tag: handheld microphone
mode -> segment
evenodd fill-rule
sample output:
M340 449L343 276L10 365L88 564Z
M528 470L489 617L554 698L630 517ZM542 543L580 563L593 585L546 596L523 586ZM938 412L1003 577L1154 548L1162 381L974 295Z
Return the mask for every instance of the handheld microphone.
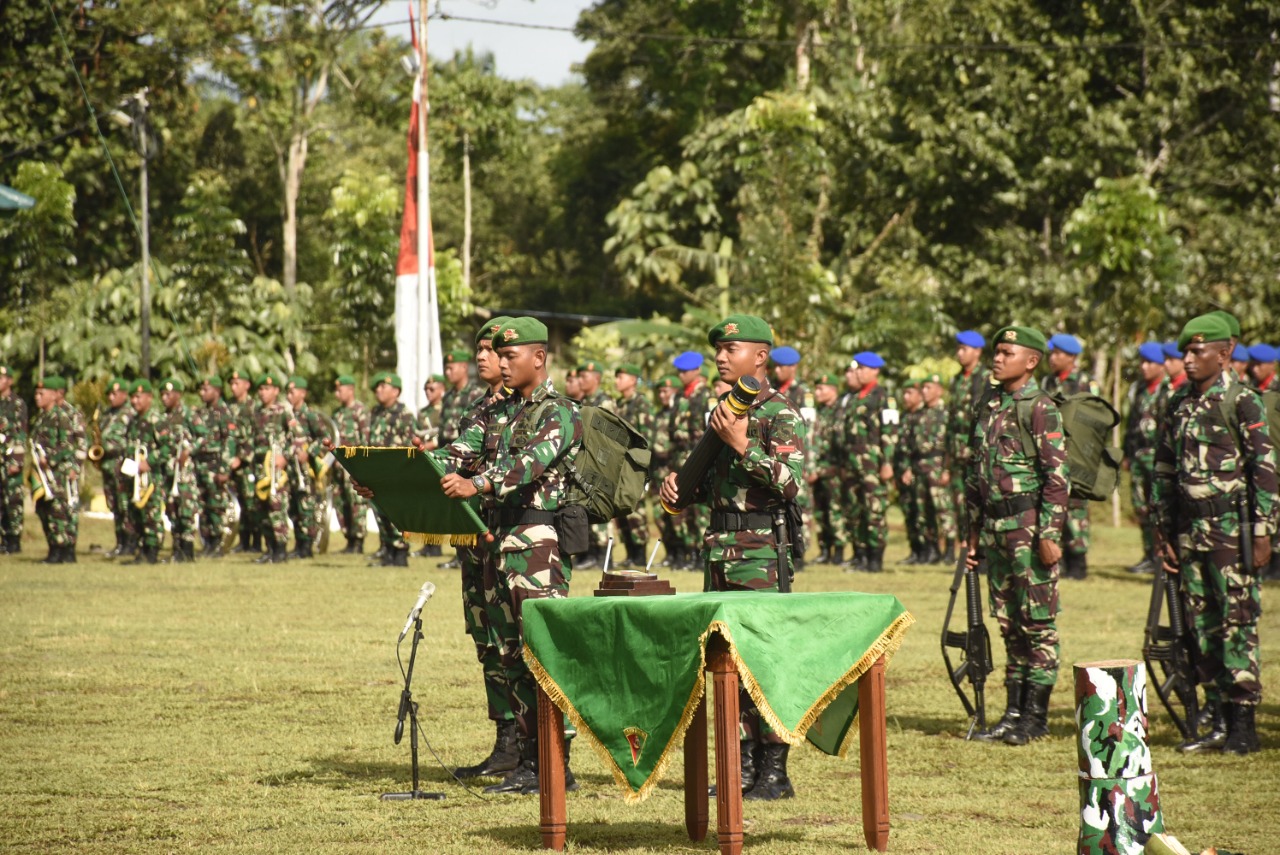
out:
M431 581L427 581L420 590L418 598L414 606L409 613L406 623L399 636L397 642L398 643L404 639L419 616L425 604L435 592L435 586Z

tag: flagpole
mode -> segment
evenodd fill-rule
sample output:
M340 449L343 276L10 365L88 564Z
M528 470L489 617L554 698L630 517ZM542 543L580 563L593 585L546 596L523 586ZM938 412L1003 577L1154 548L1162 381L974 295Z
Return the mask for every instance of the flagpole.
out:
M429 108L428 0L419 0L420 91L418 147L418 207L417 249L419 273L418 282L418 375L417 388L413 390L413 398L420 406L424 405L422 384L430 374L441 372L443 366L431 225L430 190L430 172L428 146Z

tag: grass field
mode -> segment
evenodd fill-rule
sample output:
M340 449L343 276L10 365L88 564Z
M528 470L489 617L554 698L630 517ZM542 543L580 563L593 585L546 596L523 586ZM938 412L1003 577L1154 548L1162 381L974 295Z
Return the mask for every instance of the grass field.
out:
M538 849L537 798L481 798L455 785L424 747L424 788L447 792L443 802L383 803L378 793L409 788L409 743L392 744L400 681L393 643L420 585L429 578L439 589L424 611L426 639L419 655L415 693L433 751L449 766L475 762L491 743L473 650L463 633L458 574L417 558L409 569L367 568L364 560L342 555L261 568L240 557L189 565L128 567L83 553L94 543L110 546L108 523L85 521L78 565L42 567L38 523L31 518L24 555L0 557L0 845L7 852L178 852L182 851L503 853ZM917 619L887 676L892 853L1050 853L1074 851L1079 817L1069 663L1139 655L1149 584L1122 571L1137 555L1137 530L1097 526L1091 579L1063 585L1063 671L1050 713L1051 737L1021 749L964 742L965 718L940 665L938 640L951 572L945 568L896 568L878 577L816 566L797 577L798 591L857 590L895 593ZM1264 752L1247 758L1180 756L1173 748L1177 735L1161 709L1153 713L1153 751L1167 825L1194 851L1212 845L1252 855L1280 851L1280 708L1273 699L1280 679L1275 656L1280 620L1269 610L1263 622L1264 683L1271 692L1258 717ZM857 761L829 758L805 747L792 754L795 801L745 805L747 852L810 853L862 850ZM582 788L568 797L570 852L715 851L713 810L711 839L695 845L683 833L681 780L670 776L647 802L630 808L594 756L582 746L573 763ZM600 574L591 571L574 580L574 596L589 596ZM672 579L682 592L699 590L701 577L681 572ZM994 716L1003 710L1002 688L995 684L987 694ZM903 552L899 535L888 557L896 562Z

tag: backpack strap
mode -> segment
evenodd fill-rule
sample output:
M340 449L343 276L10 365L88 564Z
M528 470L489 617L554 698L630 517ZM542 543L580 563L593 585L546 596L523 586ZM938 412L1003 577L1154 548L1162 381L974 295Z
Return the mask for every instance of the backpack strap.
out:
M1022 442L1023 453L1030 459L1038 459L1038 452L1031 427L1033 410L1037 401L1044 397L1052 397L1041 390L1036 395L1016 401L1017 420Z
M1244 440L1237 412L1239 400L1245 392L1243 384L1233 381L1229 386L1219 404L1220 411L1235 443L1237 452L1241 453L1244 448Z

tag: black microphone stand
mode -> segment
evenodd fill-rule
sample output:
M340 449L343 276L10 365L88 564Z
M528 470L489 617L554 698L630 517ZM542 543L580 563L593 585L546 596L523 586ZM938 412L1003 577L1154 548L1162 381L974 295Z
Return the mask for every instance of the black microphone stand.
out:
M398 721L394 734L394 743L398 745L402 739L406 715L410 721L411 758L412 768L412 789L407 792L390 792L381 794L381 800L444 800L445 793L424 792L419 789L419 769L418 740L419 728L417 715L418 705L412 698L411 685L419 641L423 638L421 617L416 617L414 624L412 647L398 711Z

